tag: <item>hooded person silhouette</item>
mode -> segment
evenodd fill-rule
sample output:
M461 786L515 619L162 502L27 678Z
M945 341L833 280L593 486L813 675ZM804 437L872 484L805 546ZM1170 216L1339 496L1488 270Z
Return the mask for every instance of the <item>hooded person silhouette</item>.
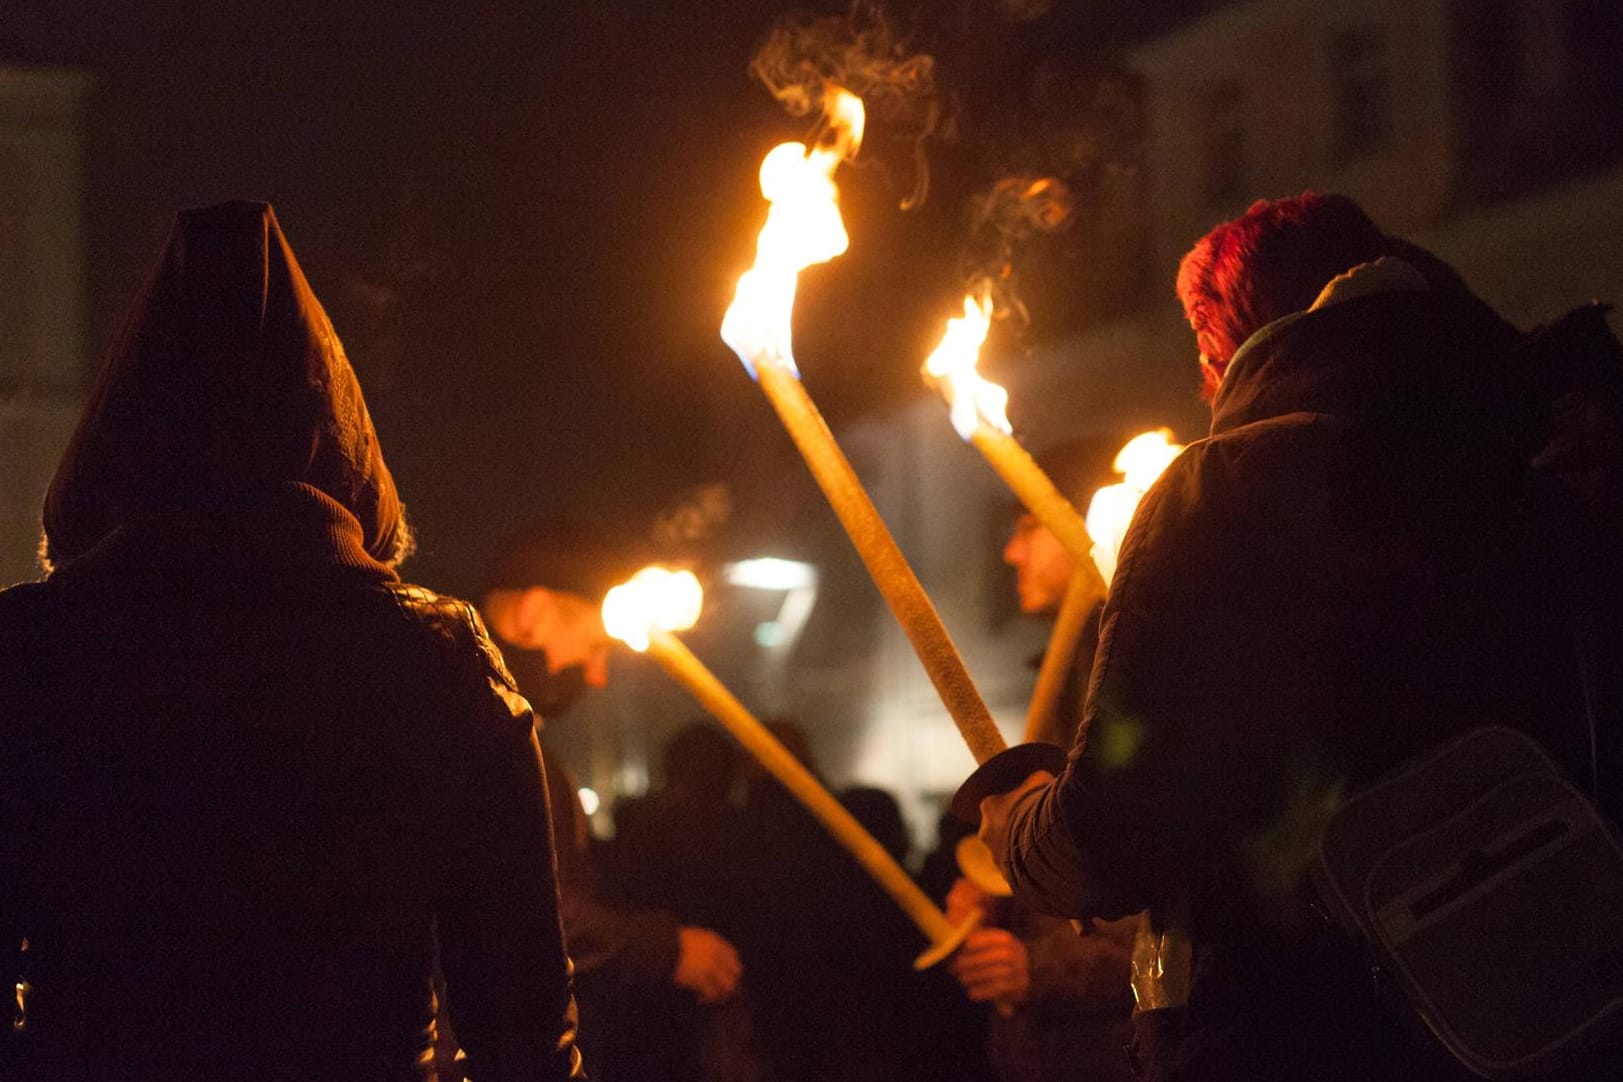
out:
M0 1078L434 1079L435 966L443 967L451 1013L473 1077L557 1079L579 1075L575 1014L559 918L544 778L532 718L471 605L398 581L411 538L353 369L267 204L233 203L184 213L91 393L45 500L42 558L49 577L0 592L0 953L16 973L17 1014L0 1038Z
M346 559L398 562L410 551L410 534L355 375L268 204L237 202L181 214L171 239L91 392L74 435L49 488L44 507L45 556L52 565L79 557L136 519L163 517L210 524L271 497L324 507L335 502L360 529L359 551L346 543Z

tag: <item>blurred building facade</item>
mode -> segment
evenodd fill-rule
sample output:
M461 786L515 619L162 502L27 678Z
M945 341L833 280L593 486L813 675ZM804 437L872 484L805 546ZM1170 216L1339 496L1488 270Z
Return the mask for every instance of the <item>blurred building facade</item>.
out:
M1530 327L1590 297L1623 298L1623 123L1623 7L1610 0L1344 0L1332 6L1307 0L1252 0L1222 9L1138 50L1133 60L1148 85L1147 197L1155 224L1154 259L1168 286L1181 253L1213 224L1242 212L1253 199L1315 189L1342 191L1357 199L1384 229L1424 244L1455 264L1472 286L1516 324Z
M74 70L0 65L0 585L34 578L40 507L47 484L76 418L85 372L85 255L83 215L82 114L90 78Z

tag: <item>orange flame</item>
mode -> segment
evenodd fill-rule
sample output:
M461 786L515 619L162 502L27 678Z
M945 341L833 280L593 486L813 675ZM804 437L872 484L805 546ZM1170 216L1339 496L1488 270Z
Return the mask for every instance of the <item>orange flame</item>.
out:
M648 648L651 630L671 632L689 629L695 624L702 609L703 590L692 571L673 571L652 565L639 571L629 580L611 589L602 603L602 617L605 628L609 634L640 653Z
M1184 447L1171 441L1171 430L1163 428L1134 436L1118 453L1113 463L1114 472L1125 476L1122 482L1102 487L1093 496L1086 515L1086 527L1094 542L1091 553L1102 578L1109 584L1116 568L1120 549L1137 507L1144 494Z
M1006 433L1013 433L1006 415L1008 395L1004 388L981 377L976 369L981 349L990 328L992 304L989 294L982 292L965 295L963 317L950 319L943 340L923 365L925 372L937 382L950 407L952 423L962 438L969 440L980 422L984 422Z
M850 242L841 217L833 174L840 162L854 157L861 143L866 118L861 99L839 87L830 87L824 98L826 110L822 136L813 148L797 142L782 143L767 154L760 169L760 187L771 208L758 236L756 262L740 278L721 327L721 338L736 352L753 378L757 363L774 363L798 376L791 349L791 319L799 271L808 266L828 261L845 252Z

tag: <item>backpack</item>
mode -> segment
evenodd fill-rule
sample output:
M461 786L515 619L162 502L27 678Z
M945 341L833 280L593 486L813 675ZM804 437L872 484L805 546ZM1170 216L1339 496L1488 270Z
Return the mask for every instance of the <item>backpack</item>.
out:
M1611 822L1587 793L1571 783L1533 738L1505 726L1474 729L1385 774L1337 808L1321 834L1314 876L1319 901L1334 919L1366 942L1381 982L1395 988L1432 1034L1462 1065L1485 1079L1519 1079L1550 1073L1623 1030L1623 847ZM1590 303L1523 337L1511 360L1511 392L1528 467L1530 506L1563 576L1591 753L1590 791L1615 813L1619 730L1623 725L1623 605L1616 546L1623 522L1623 349L1605 321L1606 307Z
M1334 917L1369 944L1381 977L1398 990L1436 1038L1465 1066L1484 1079L1519 1079L1546 1073L1623 1026L1623 854L1614 829L1530 737L1507 727L1479 728L1391 772L1343 804L1322 832L1316 871L1319 898Z

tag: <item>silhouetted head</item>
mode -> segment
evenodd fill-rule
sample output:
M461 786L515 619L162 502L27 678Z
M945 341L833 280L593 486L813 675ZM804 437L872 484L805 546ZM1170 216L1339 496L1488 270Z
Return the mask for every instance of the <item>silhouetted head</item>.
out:
M336 503L345 530L359 528L359 543L371 558L394 566L411 551L411 536L356 376L268 203L234 202L181 213L157 264L88 395L81 417L45 497L42 562L48 567L81 557L120 528L159 517L174 523L216 524L242 507L264 506L274 494L298 485L308 499Z
M731 789L738 773L740 754L736 742L707 720L698 720L682 727L667 740L662 754L662 765L666 787L692 794L712 794L724 799Z

